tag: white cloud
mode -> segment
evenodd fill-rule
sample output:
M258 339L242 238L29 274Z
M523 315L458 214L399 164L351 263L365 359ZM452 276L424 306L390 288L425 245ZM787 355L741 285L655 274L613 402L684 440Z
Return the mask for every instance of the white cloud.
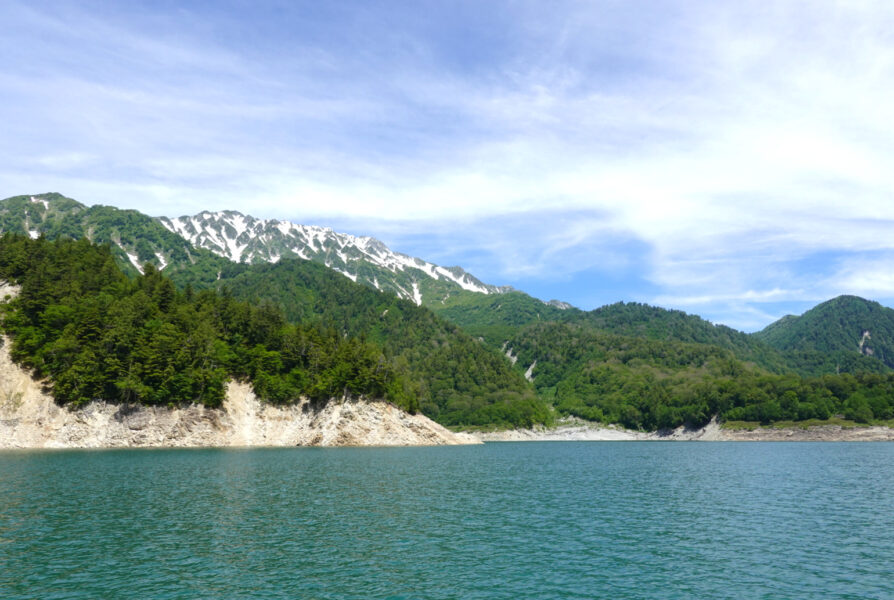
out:
M858 256L848 257L840 261L833 273L818 284L821 288L829 291L832 295L846 293L860 295L875 299L894 299L894 251L888 251L879 256Z

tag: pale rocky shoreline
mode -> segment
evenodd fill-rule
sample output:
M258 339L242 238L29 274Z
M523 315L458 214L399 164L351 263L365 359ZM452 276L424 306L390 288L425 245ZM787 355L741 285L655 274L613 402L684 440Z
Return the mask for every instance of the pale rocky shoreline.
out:
M756 428L752 430L734 430L722 428L715 418L703 428L695 429L678 428L672 431L646 432L630 430L614 426L599 426L583 422L564 423L554 428L521 429L480 433L476 435L485 442L534 441L747 441L894 441L894 428L875 426L845 428L835 425L828 425L803 428Z

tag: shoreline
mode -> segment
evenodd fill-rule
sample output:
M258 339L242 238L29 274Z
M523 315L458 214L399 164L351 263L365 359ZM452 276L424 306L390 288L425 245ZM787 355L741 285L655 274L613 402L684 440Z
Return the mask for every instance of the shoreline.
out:
M522 429L476 433L477 437L484 442L555 441L703 441L708 442L779 441L826 441L830 442L875 441L894 441L894 428L882 426L846 427L839 425L822 425L803 428L783 428L759 427L752 429L723 429L715 418L703 428L688 429L681 426L673 430L648 432L630 430L617 426L598 425L577 421L549 428Z

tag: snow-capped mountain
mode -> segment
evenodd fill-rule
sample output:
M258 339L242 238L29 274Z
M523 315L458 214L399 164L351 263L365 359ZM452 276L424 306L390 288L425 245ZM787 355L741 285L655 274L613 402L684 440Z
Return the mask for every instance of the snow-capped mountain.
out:
M418 304L442 301L453 292L464 290L484 294L503 293L512 289L485 284L459 267L444 267L394 251L375 238L334 232L331 228L295 224L287 221L258 219L235 211L206 212L177 218L158 217L158 221L170 231L179 235L196 247L203 248L235 262L275 262L284 257L298 257L323 264L358 282L383 290L389 290Z

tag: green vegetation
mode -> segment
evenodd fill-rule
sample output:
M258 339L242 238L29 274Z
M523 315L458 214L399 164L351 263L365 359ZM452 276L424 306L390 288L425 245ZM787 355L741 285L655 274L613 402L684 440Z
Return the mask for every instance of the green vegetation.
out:
M56 193L33 196L17 196L8 198L0 202L0 231L27 235L31 231L42 233L47 229L57 230L61 228L61 222L70 216L76 215L86 210L85 206L76 201Z
M854 296L840 296L816 306L799 317L791 316L785 317L752 336L771 346L790 355L791 361L800 372L816 373L869 371L884 372L894 367L894 311L877 303Z
M705 344L730 350L738 360L753 363L773 373L782 373L792 370L783 354L760 340L725 326L713 324L697 316L638 303L617 303L586 312L575 308L561 309L545 303L520 292L484 296L467 292L453 295L442 303L431 304L431 308L439 315L459 325L473 335L483 337L490 346L498 348L528 325L552 322L570 324L591 331L641 338L650 340Z
M583 311L575 308L564 310L546 304L524 293L516 291L499 294L483 294L467 291L453 292L440 301L427 304L429 308L441 317L461 327L471 335L482 338L492 347L499 347L523 327L533 323L554 321L560 322L583 315Z
M549 323L529 326L507 343L523 366L536 363L533 374L536 387L543 397L552 400L559 413L607 423L619 423L630 428L650 430L675 427L681 425L702 426L715 414L722 419L770 423L781 420L826 419L837 413L860 423L894 418L894 374L883 375L872 373L828 375L816 378L803 378L794 374L774 374L738 359L731 350L710 345L656 340L611 334L574 324Z
M290 321L324 326L380 344L388 361L408 377L412 394L418 396L421 412L446 425L487 426L529 426L550 421L551 412L521 375L512 369L505 359L457 327L437 317L429 310L391 295L370 289L318 264L301 260L283 260L277 264L233 265L222 272L218 286L235 297L255 303L266 301L274 303Z
M0 277L20 284L20 295L3 306L2 327L12 339L12 359L34 370L36 376L49 379L51 392L58 402L78 406L96 399L149 404L175 404L194 402L216 407L223 401L227 378L250 379L258 396L271 402L288 402L302 395L318 400L347 394L383 397L408 410L419 407L407 381L395 372L376 345L324 326L287 324L282 314L270 304L253 305L210 290L194 293L190 287L180 292L148 262L144 274L131 280L119 270L108 247L66 239L50 242L6 233L0 241Z
M32 196L17 196L0 201L0 231L34 236L40 235L52 240L63 238L77 239L86 238L98 244L108 244L121 269L130 276L136 276L138 271L134 263L141 265L150 263L170 277L176 277L178 284L206 285L216 280L219 272L230 262L206 250L195 248L180 236L168 230L155 219L134 210L123 210L108 206L87 207L76 201L56 193Z
M789 370L784 357L774 349L746 334L725 326L713 324L699 317L677 310L670 310L638 303L616 303L586 313L585 324L597 329L620 335L641 337L645 339L710 345L730 350L738 360L754 364L770 372L783 373Z
M837 413L862 423L891 418L894 394L890 387L892 372L878 357L894 356L894 347L887 349L886 340L894 340L894 311L848 296L821 305L801 318L789 317L759 334L748 335L682 312L635 303L618 303L587 312L574 309L561 310L518 292L492 296L461 294L447 299L433 310L485 339L492 348L506 348L515 355L520 373L536 362L532 374L537 392L561 414L639 429L671 428L682 424L703 425L715 414L724 419L771 423L784 420L826 419ZM872 333L860 354L859 344L866 329Z

